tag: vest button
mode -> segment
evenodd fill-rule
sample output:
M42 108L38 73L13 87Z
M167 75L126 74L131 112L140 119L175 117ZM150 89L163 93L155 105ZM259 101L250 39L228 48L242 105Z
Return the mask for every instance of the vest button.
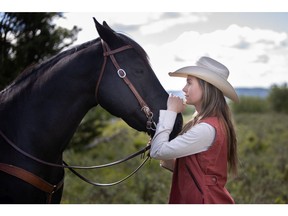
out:
M217 178L216 177L212 177L212 181L215 182L217 181Z

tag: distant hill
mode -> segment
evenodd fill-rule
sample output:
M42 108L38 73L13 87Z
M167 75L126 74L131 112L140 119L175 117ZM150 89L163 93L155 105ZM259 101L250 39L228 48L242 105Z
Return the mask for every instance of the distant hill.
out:
M269 92L270 90L266 88L236 88L236 93L237 91L238 96L250 96L255 97L266 98L269 94Z
M248 96L255 97L266 98L269 94L269 89L267 88L236 88L236 91L239 97L242 96ZM182 98L184 97L184 93L182 91L168 90L168 93L171 93L178 96Z

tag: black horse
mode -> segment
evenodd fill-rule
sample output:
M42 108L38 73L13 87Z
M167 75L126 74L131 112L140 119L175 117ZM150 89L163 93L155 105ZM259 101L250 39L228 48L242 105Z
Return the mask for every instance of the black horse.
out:
M62 154L69 142L83 117L93 107L100 105L112 114L123 119L127 124L137 130L146 132L153 136L154 132L147 125L147 118L152 119L151 112L156 123L158 121L160 109L165 109L168 95L158 80L149 64L148 58L142 47L130 38L111 29L105 22L101 25L94 19L97 30L100 37L59 54L40 64L27 69L8 86L0 92L0 164L5 165L0 172L0 203L47 203L47 193L32 184L28 183L27 179L36 177L44 181L54 186L55 190L49 195L50 203L60 203L62 195L63 186L61 182L64 176L64 169L60 167L47 166L22 154L20 151L47 162L62 164ZM173 131L170 138L175 137L182 127L182 116L178 115ZM20 172L13 176L4 170L12 168ZM128 83L124 80L124 76L129 79ZM15 144L17 150L11 145Z

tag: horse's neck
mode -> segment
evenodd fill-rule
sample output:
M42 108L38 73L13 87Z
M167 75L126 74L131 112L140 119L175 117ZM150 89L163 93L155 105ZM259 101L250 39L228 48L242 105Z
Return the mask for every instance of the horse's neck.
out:
M9 135L13 137L15 143L20 147L32 154L37 153L40 158L44 158L53 155L61 154L64 149L69 142L81 120L90 108L97 105L93 94L95 89L97 73L97 69L96 62L91 62L91 58L87 53L86 55L76 57L75 59L69 59L66 64L56 66L48 73L44 73L43 77L39 77L32 86L30 90L25 93L18 94L11 103L10 110L7 112L6 121L11 127ZM38 153L37 149L42 149ZM48 160L53 158L45 158Z

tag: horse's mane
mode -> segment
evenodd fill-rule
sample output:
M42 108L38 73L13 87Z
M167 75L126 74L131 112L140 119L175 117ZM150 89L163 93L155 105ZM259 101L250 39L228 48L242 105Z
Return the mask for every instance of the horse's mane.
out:
M98 38L87 42L71 48L71 49L64 51L46 60L41 63L30 66L23 71L23 72L19 74L13 82L3 90L0 93L3 93L25 80L32 77L39 76L41 71L46 71L46 70L60 61L64 58L70 55L87 48L94 44L100 42L100 38ZM143 48L136 42L127 36L121 33L116 34L126 43L131 45L139 55L141 55L143 59L147 61L147 64L149 64L149 59L147 54Z
M48 68L49 68L53 65L54 65L58 62L64 58L68 56L84 49L100 41L100 39L98 38L79 45L71 48L71 49L61 52L58 54L38 64L36 64L29 66L20 73L13 82L2 91L1 92L1 93L7 90L16 85L22 81L25 80L33 75L36 75L36 72L44 71Z

